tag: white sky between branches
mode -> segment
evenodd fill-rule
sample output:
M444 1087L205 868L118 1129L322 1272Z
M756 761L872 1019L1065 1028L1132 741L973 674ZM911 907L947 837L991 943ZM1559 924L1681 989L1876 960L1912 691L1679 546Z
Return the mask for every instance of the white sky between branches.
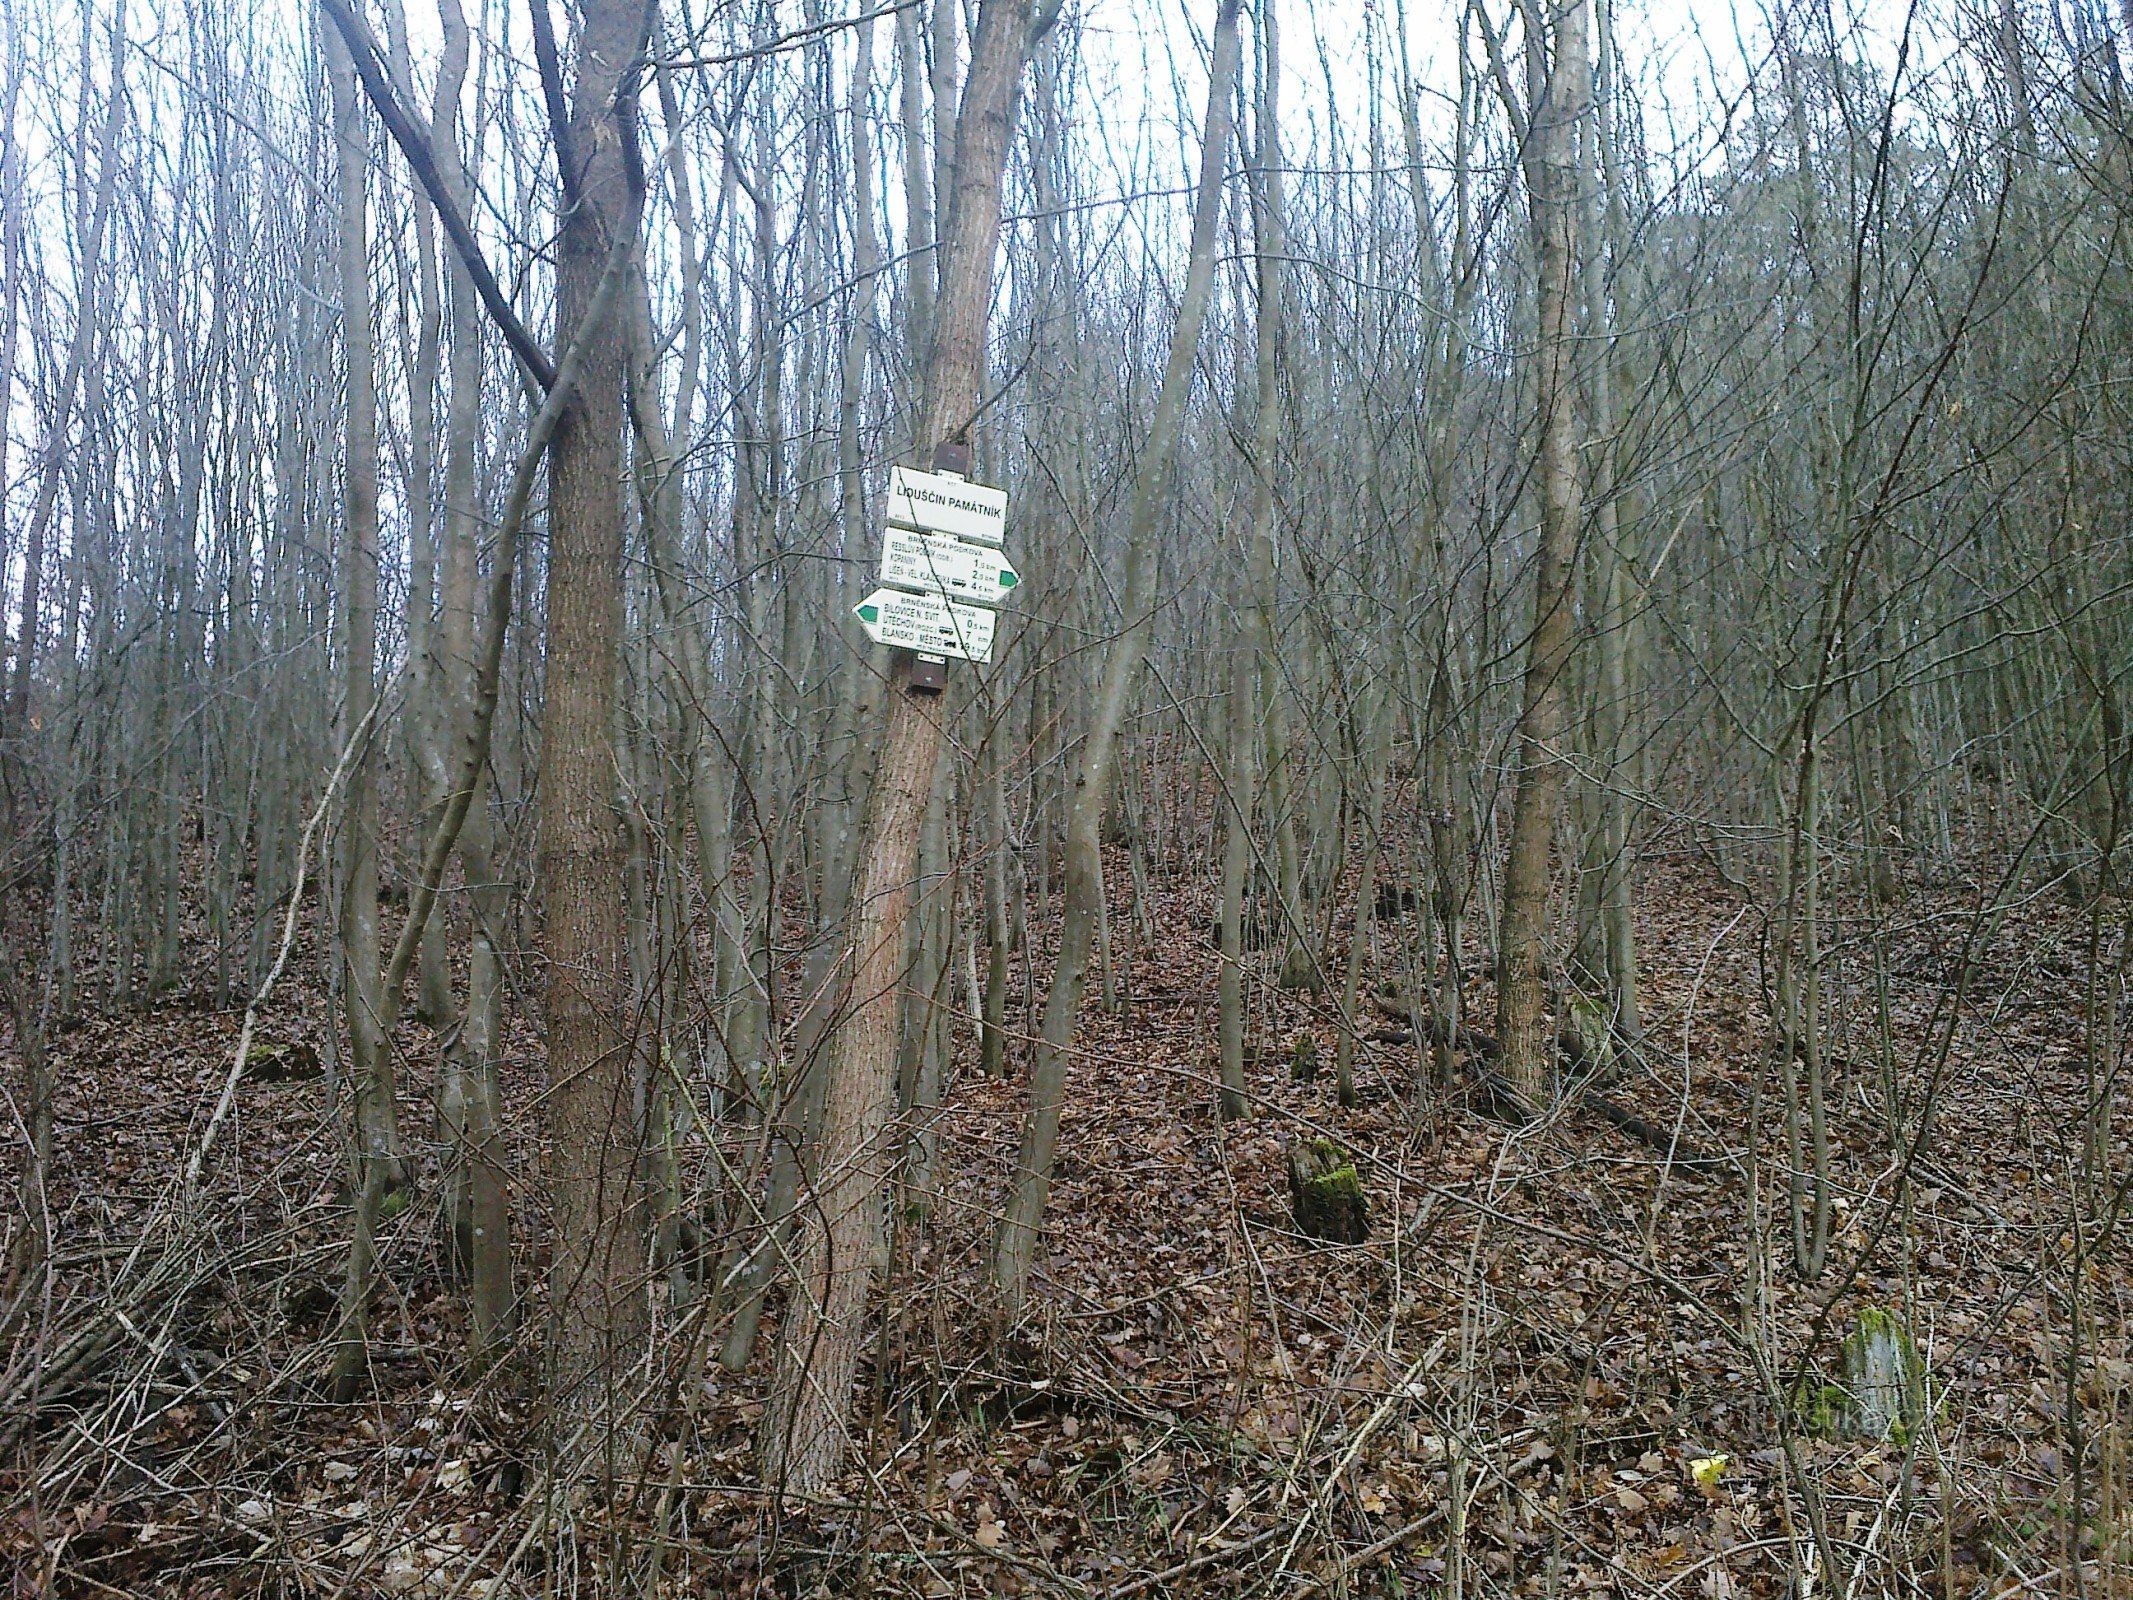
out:
M1086 204L1165 261L1181 253L1189 186L1197 160L1212 0L1068 0L1081 22L1074 111L1084 154ZM18 0L4 48L35 55L17 126L27 170L29 233L53 302L47 325L58 349L34 350L40 321L24 312L14 396L9 411L11 481L0 488L0 505L16 532L8 594L19 584L24 529L46 447L34 406L35 385L63 362L75 297L62 191L78 131L81 12L76 0ZM1694 170L1714 160L1720 126L1767 51L1771 30L1763 6L1744 0L1614 0L1622 73L1641 109L1646 147L1661 169ZM1333 169L1367 182L1369 97L1379 97L1385 165L1405 173L1399 124L1395 0L1280 0L1284 153L1291 168ZM175 125L176 97L185 93L185 0L119 0L130 48L126 71L136 126ZM1440 159L1449 145L1460 0L1405 0L1407 57L1420 93L1424 141ZM327 120L322 83L305 69L310 7L266 0L258 60L271 94L298 113L315 93L319 121ZM875 21L875 110L889 224L901 229L892 17ZM1894 63L1906 0L1837 0L1840 47L1885 67ZM426 102L439 39L433 0L406 0L419 101ZM522 3L509 0L514 90L537 96ZM514 248L486 219L483 242L504 281L513 280ZM798 0L778 0L772 34L806 26L809 17ZM830 34L837 84L849 86L852 34ZM663 9L670 30L704 14L703 0L671 0ZM396 153L388 157L378 190L405 192L411 183ZM1921 13L1920 38L1953 38L1957 18ZM293 169L288 190L292 204L315 203ZM1509 26L1510 0L1488 0L1498 28ZM104 78L109 51L100 45L89 70ZM1379 43L1375 82L1365 52L1372 38ZM709 54L732 48L709 34ZM63 504L57 541L68 538ZM273 158L293 168L292 152Z

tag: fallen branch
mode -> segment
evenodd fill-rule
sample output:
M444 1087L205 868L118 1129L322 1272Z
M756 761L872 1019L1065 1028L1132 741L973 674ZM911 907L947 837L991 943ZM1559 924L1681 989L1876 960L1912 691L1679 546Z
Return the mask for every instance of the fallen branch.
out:
M1716 1173L1724 1168L1726 1159L1680 1139L1603 1094L1591 1082L1572 1092L1571 1103L1591 1110L1613 1127L1665 1157L1670 1166L1693 1173ZM1475 1090L1475 1106L1486 1115L1522 1127L1542 1113L1489 1066L1501 1052L1495 1037L1461 1027L1453 1044L1464 1056ZM1425 1006L1410 1004L1393 991L1373 996L1373 1002L1384 1015L1409 1025L1415 1035L1442 1044L1448 1032ZM1575 1041L1566 1036L1557 1046L1572 1065L1588 1064Z
M1440 1505L1361 1549L1345 1556L1326 1574L1319 1576L1305 1576L1302 1594L1317 1588L1330 1588L1361 1566L1396 1547L1433 1525L1444 1516L1444 1507Z
M1200 1554L1163 1570L1115 1587L1105 1593L1104 1600L1122 1600L1168 1583L1175 1579L1211 1565L1225 1563L1270 1543L1286 1531L1285 1525L1277 1524L1247 1539Z
M1669 1165L1689 1172L1716 1173L1725 1165L1724 1158L1674 1137L1669 1130L1659 1128L1589 1087L1581 1096L1582 1104L1595 1112L1614 1127L1666 1157Z

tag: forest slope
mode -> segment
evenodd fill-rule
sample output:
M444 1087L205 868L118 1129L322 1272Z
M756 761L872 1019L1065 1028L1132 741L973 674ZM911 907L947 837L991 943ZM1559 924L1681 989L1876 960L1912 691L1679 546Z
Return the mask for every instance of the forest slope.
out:
M1834 1252L1817 1286L1788 1270L1780 1135L1763 1031L1758 916L1698 861L1653 863L1640 886L1649 1046L1609 1093L1721 1166L1675 1165L1578 1105L1517 1129L1473 1109L1470 1083L1415 1099L1416 1050L1370 1023L1351 1109L1288 1066L1300 1034L1330 1063L1338 1017L1328 1000L1256 985L1252 1119L1215 1120L1207 900L1193 879L1155 880L1152 941L1132 941L1123 1014L1093 1009L1071 1077L1053 1221L1028 1314L1004 1330L987 1315L982 1260L1005 1189L1022 1089L978 1076L970 1031L959 1022L932 1220L904 1211L871 1373L865 1456L836 1503L780 1519L753 1485L766 1359L733 1376L703 1361L701 1318L663 1329L658 1444L611 1536L658 1554L659 1592L1200 1594L1433 1592L1459 1560L1470 1592L1773 1593L1821 1547L1868 1584L1961 1594L2056 1586L2074 1474L2093 1513L2077 1553L2090 1580L2125 1581L2126 1275L2114 1240L2117 1180L2080 1169L2082 919L2050 897L1982 937L1963 888L1914 893L1879 911L1885 1031L1871 1021L1876 974L1862 971L1833 1068ZM28 1582L43 1570L63 1593L535 1593L545 1567L582 1559L548 1535L530 1348L484 1378L456 1369L455 1304L440 1276L428 1187L386 1232L371 1395L350 1407L320 1401L321 1335L345 1241L344 1161L318 1069L326 997L294 986L273 1005L182 1259L151 1284L141 1269L181 1233L171 1183L223 1081L239 1019L192 1004L203 986L146 1012L86 1018L57 1041L60 1128L51 1184L62 1258L53 1302L16 1333L10 1419L47 1360L37 1428L17 1441L4 1549ZM1932 1426L1892 1441L1816 1437L1800 1387L1837 1376L1840 1342L1867 1306L1909 1319L1931 1377ZM1374 1219L1366 1245L1304 1239L1289 1219L1284 1147L1320 1135L1354 1152ZM507 1049L513 1128L531 1128L538 1044L518 1022ZM97 1357L68 1373L49 1358L126 1311ZM419 1090L431 1041L405 1024L403 1083ZM1981 939L1952 1037L1942 1043L1966 940ZM1883 1096L1893 1084L1910 1138L1892 1147ZM540 1152L514 1151L522 1209ZM411 1128L433 1115L419 1091L402 1108Z

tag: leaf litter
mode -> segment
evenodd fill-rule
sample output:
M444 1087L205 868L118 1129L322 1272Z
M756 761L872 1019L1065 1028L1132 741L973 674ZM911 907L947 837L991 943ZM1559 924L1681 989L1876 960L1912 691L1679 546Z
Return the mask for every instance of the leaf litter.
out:
M980 1077L967 1027L938 1122L940 1189L922 1219L903 1206L859 1403L859 1456L836 1504L780 1516L754 1485L753 1452L775 1327L741 1374L713 1373L656 1453L670 1496L639 1495L620 1516L663 1549L661 1583L675 1593L1064 1594L1439 1593L1456 1569L1467 1593L1777 1594L1831 1558L1883 1585L1990 1594L2054 1569L2077 1463L2090 1481L2076 1561L2124 1565L2127 1397L2124 1263L2087 1200L2117 1180L2081 1171L2083 922L2069 906L2033 901L1982 950L1951 1018L1970 905L1959 887L1918 891L1882 921L1884 1033L1855 994L1832 1025L1832 1256L1817 1285L1792 1274L1759 945L1737 897L1695 860L1654 862L1639 887L1648 1048L1608 1090L1647 1124L1724 1158L1715 1173L1686 1169L1576 1104L1524 1128L1479 1113L1468 1084L1430 1085L1414 1045L1359 1027L1354 1107L1284 1067L1300 1035L1329 1063L1342 1031L1335 998L1274 988L1277 947L1252 962L1253 1115L1217 1121L1206 885L1155 878L1151 939L1120 904L1122 1006L1084 1008L1039 1272L1025 1315L1003 1325L985 1289L991 1226L1003 1206L1026 1090ZM562 1557L553 1535L524 1538L541 1456L531 1354L480 1377L459 1367L460 1319L421 1203L388 1230L367 1398L335 1408L316 1393L347 1220L328 994L296 983L268 1014L263 1038L316 1054L327 1075L247 1082L214 1181L216 1241L178 1291L136 1297L153 1316L113 1337L120 1351L15 1441L0 1554L56 1593L506 1593ZM88 1018L53 1040L61 1086L50 1204L60 1221L53 1307L14 1335L10 1378L31 1374L97 1304L124 1302L129 1259L226 1068L237 1018L197 1003L201 973L156 1009ZM1935 1385L1933 1425L1906 1442L1813 1437L1789 1399L1805 1374L1827 1374L1851 1316L1888 1306L1913 1324ZM1368 1242L1333 1246L1298 1235L1287 1216L1287 1144L1321 1136L1353 1153L1373 1211ZM521 1211L538 1188L539 1037L515 1014L502 1046ZM428 1038L411 1022L401 1037L402 1126L426 1129ZM1413 910L1378 928L1388 968ZM1865 910L1836 930L1864 945Z

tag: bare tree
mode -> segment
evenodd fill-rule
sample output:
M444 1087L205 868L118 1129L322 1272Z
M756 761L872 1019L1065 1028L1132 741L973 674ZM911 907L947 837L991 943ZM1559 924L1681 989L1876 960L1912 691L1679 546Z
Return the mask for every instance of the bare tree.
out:
M345 398L341 567L342 743L359 747L344 809L340 899L343 995L354 1128L354 1232L344 1284L333 1383L339 1398L351 1398L365 1358L365 1332L376 1227L387 1201L405 1186L389 1032L379 970L376 750L376 648L379 551L377 400L369 270L368 181L370 158L367 124L351 58L337 34L328 33L326 47L333 98L340 203L339 277Z
M924 814L944 731L937 699L909 683L909 661L895 667L853 888L848 1013L831 1042L815 1168L818 1178L799 1243L798 1268L779 1349L778 1373L761 1432L765 1477L787 1495L813 1495L835 1477L844 1457L849 1407L876 1260L877 1207L895 1151L888 1130L898 1052L905 936ZM978 413L1003 174L1032 28L1029 0L983 0L956 122L953 176L917 443L918 458L939 462L938 446L952 445L951 461L967 463L970 431Z
M616 688L621 646L627 326L618 310L609 264L633 251L645 189L635 104L652 11L629 0L587 5L581 15L568 121L552 124L564 203L557 272L557 340L582 352L577 385L551 447L540 880L546 972L548 1192L555 1219L555 1261L550 1270L552 1393L563 1419L597 1424L601 1445L617 1448L631 1415L630 1375L644 1355L646 1230L630 1060L633 1032L624 922L623 839L615 797Z
M1541 524L1534 561L1533 609L1517 734L1517 777L1497 939L1498 1034L1501 1072L1514 1093L1541 1104L1552 1096L1554 1036L1548 1025L1547 933L1557 809L1564 786L1569 666L1576 626L1574 607L1575 559L1582 531L1583 495L1577 444L1574 275L1578 257L1578 135L1589 106L1590 68L1585 0L1570 0L1543 13L1541 3L1525 9L1527 102L1523 162L1537 269L1535 382L1535 477Z
M1139 676L1155 611L1153 523L1179 436L1213 277L1215 241L1232 119L1232 101L1240 57L1237 0L1226 0L1218 7L1187 273L1145 453L1136 477L1120 606L1125 625L1106 658L1073 789L1067 836L1064 920L1009 1203L1000 1223L993 1254L993 1287L1008 1310L1020 1308L1034 1264L1055 1156L1066 1074L1104 899L1101 833L1128 694Z

